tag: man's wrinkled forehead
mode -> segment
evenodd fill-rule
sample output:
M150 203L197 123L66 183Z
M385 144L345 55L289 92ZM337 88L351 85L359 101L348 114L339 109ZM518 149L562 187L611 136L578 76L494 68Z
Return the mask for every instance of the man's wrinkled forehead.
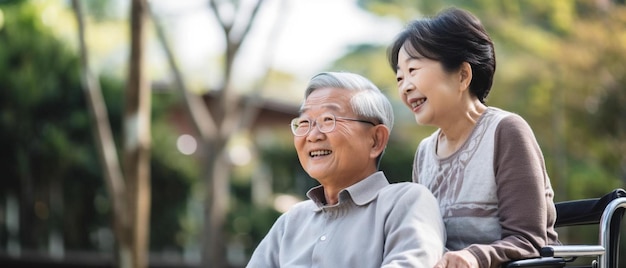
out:
M315 104L311 104L305 101L305 102L301 107L299 113L302 114L312 111L321 110L338 112L346 109L337 103L327 103Z

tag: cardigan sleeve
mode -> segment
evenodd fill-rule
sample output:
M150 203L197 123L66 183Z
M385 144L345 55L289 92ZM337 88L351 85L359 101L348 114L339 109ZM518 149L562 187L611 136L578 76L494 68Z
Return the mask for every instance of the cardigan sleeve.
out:
M499 124L496 131L494 154L494 171L497 188L499 219L502 229L502 238L488 245L471 245L467 249L476 256L481 267L498 267L504 262L512 260L539 256L539 249L549 243L548 228L554 234L553 226L556 215L552 199L553 195L542 154L531 128L520 116L514 114L503 119Z

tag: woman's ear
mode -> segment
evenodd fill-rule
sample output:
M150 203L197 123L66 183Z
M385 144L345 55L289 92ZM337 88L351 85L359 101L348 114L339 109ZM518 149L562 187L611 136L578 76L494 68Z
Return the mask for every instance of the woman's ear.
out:
M376 158L383 153L383 152L386 147L389 140L389 135L390 131L389 131L388 127L382 124L378 124L380 125L376 125L373 129L374 132L372 137L373 139L372 147L370 151L370 155L372 158Z
M469 86L472 80L472 69L471 65L467 62L463 62L460 67L459 74L459 80L461 87L462 91L463 90L469 89Z

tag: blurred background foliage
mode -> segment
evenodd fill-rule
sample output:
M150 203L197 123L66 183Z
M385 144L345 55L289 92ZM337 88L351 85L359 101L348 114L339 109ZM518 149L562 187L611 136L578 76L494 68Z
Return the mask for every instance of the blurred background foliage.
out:
M445 7L453 5L470 10L483 21L496 44L497 74L487 104L518 113L529 122L543 151L558 201L600 196L614 188L623 187L626 179L626 4L622 1L597 0L511 1L485 0L459 1L360 0L356 3L365 10L382 17L394 18L404 23L410 19L435 13ZM61 2L0 0L0 149L0 169L3 173L0 183L0 253L17 254L32 251L58 256L71 251L111 252L113 245L110 223L110 209L90 127L89 117L80 84L78 59L70 7ZM198 261L202 207L198 205L205 193L200 185L200 162L192 155L181 154L177 148L177 138L184 132L175 127L181 100L168 89L155 90L153 95L152 202L150 247L152 253L191 263ZM232 198L227 231L229 240L228 257L233 266L241 266L281 212L274 204L279 200L303 200L305 191L315 184L300 167L286 126L267 133L257 133L250 163L236 167L231 180ZM386 60L386 47L372 44L354 44L349 51L325 70L352 70L373 80L394 102L398 119L381 166L393 182L410 180L412 157L418 142L435 129L415 126L412 115L398 102L394 75ZM119 141L124 85L124 54L119 61L99 62L100 79L114 133ZM110 35L118 35L118 40L126 40L125 15L107 1L86 1L92 25L109 37L93 43L96 49L117 49L124 44L111 45ZM575 243L598 239L593 230L574 232L563 230L561 240ZM254 177L261 172L271 178L271 185L256 185ZM281 85L294 77L281 75L272 85ZM269 194L274 202L257 201L254 196ZM46 15L52 4L58 11L53 19ZM155 66L153 72L158 73L167 68Z

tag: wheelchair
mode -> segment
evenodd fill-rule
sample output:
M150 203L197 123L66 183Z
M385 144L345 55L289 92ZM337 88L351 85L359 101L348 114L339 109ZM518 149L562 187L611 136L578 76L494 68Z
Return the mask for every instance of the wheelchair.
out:
M505 268L526 267L541 268L568 267L611 268L618 268L619 254L620 227L626 206L626 191L622 189L616 189L600 198L578 200L559 202L555 204L557 213L555 227L560 227L586 225L598 225L599 243L591 245L559 245L543 247L540 251L540 257L529 259L518 260L507 263L501 267ZM592 260L587 263L573 265L575 260L582 257Z

